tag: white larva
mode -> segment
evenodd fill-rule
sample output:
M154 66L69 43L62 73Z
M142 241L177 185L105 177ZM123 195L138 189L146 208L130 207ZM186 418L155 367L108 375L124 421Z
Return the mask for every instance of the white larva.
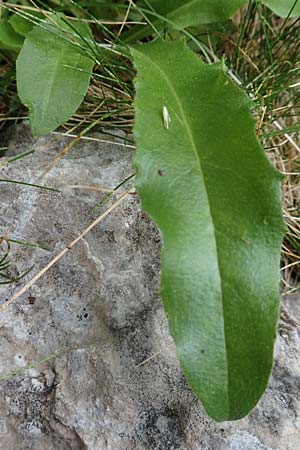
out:
M169 127L171 120L168 110L166 106L164 106L163 109L163 115L164 127L165 129L169 129Z

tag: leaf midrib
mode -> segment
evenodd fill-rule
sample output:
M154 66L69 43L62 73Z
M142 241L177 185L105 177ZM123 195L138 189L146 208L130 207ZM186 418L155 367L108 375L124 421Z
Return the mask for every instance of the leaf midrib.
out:
M185 125L189 139L191 143L192 148L195 154L198 165L199 173L202 178L205 189L209 210L209 214L212 223L215 246L215 251L217 259L218 272L220 281L221 297L222 308L223 316L223 329L225 345L226 374L227 382L227 387L226 391L227 397L228 415L230 414L229 393L229 383L228 368L227 347L226 332L225 328L224 311L223 295L222 282L222 278L220 273L220 269L218 252L216 234L213 218L211 211L211 207L206 184L202 169L200 158L197 149L191 128L188 124L187 118L182 105L179 97L173 85L167 76L167 75L156 62L153 61L149 56L144 53L141 54L149 60L150 64L153 64L162 75L170 89L173 93L182 115L183 120L183 124Z

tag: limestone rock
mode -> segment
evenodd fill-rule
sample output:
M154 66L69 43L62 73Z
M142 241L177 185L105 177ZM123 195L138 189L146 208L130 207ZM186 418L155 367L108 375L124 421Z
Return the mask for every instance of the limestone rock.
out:
M83 239L20 299L0 315L0 376L11 374L0 382L0 450L300 450L300 297L293 296L282 299L285 310L276 347L276 361L270 385L258 406L248 417L235 423L216 423L208 418L187 384L178 363L159 296L159 271L160 235L152 223L140 210L138 196L132 195ZM28 138L28 128L23 126L22 134L18 128L10 139L10 155L33 149L35 153L1 168L1 178L9 178L29 183L43 184L61 190L56 192L1 182L0 199L0 235L12 225L11 237L29 242L38 242L47 245L47 250L14 245L11 257L15 264L13 270L19 274L35 263L33 271L16 285L1 288L1 301L7 298L43 267L109 205L113 199L96 211L92 209L104 194L94 191L69 187L76 185L100 186L112 189L132 173L131 163L133 150L123 146L119 138L109 138L112 142L81 141L44 178L39 177L68 142L58 139L57 135L38 139ZM108 140L106 135L93 135L97 139ZM21 144L25 127L27 144ZM22 371L14 377L10 372L16 370ZM24 370L31 363L33 368Z

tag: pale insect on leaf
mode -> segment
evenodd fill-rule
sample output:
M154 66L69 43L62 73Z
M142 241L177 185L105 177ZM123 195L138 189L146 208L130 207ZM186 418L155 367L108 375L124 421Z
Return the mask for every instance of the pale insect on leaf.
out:
M164 106L163 109L163 117L164 125L165 129L169 129L169 127L171 120L168 110L166 106Z

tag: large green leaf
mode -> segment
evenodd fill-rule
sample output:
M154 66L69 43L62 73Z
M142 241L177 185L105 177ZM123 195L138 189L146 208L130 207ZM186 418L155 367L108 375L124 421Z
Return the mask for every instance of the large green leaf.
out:
M69 26L62 19L55 19L60 29L50 24L43 23L34 27L27 37L17 60L17 81L18 93L21 100L29 109L32 130L34 135L44 135L54 130L61 124L68 120L80 105L88 88L94 61L88 52L84 52L80 45L85 45L85 40L91 40L91 34L86 24L77 24L75 33L73 24ZM63 30L67 31L66 35Z
M170 331L175 341L179 358L187 378L209 414L218 421L238 419L247 414L255 405L265 389L272 366L273 350L279 306L279 271L280 249L283 231L280 202L280 176L270 164L256 138L254 121L250 113L250 102L246 95L228 78L220 65L208 66L182 44L160 42L136 47L131 50L137 70L135 107L136 119L134 131L137 143L135 165L137 172L136 185L141 196L143 206L161 229L163 236L161 292L169 321Z

